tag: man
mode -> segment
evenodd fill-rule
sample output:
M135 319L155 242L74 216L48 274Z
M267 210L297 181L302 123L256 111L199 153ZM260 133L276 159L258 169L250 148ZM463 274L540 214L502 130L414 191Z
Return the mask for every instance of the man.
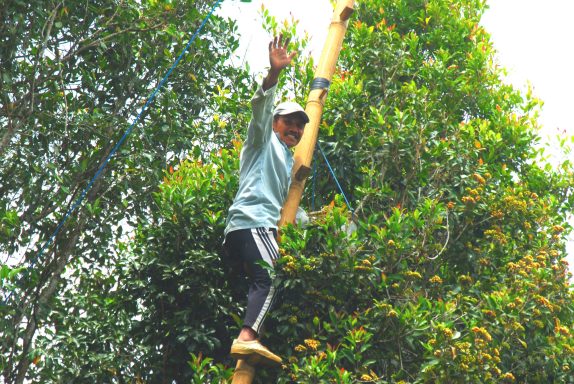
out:
M281 208L286 198L289 186L293 159L290 149L299 143L305 126L309 119L303 108L294 102L283 102L273 109L274 98L277 81L282 70L291 64L296 52L287 53L288 40L280 36L269 43L270 70L251 100L252 116L240 158L240 174L239 189L229 210L225 232L224 248L231 263L242 264L249 277L249 288L247 308L242 329L231 347L231 355L235 358L247 359L256 357L266 363L281 364L281 358L270 351L260 343L259 336L263 322L272 305L276 292L272 270L278 257L277 232L277 223L280 217ZM271 268L263 267L262 263Z

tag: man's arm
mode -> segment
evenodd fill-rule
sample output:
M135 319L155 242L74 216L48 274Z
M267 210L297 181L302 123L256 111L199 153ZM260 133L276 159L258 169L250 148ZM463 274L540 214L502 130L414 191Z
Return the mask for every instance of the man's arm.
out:
M282 70L290 65L297 52L287 53L287 49L290 39L283 40L282 35L273 39L269 44L269 56L270 68L267 75L264 79L260 89L256 93L251 101L252 111L252 118L248 130L246 143L249 145L259 146L271 136L272 114L274 95L274 90L271 90L277 83L279 77Z

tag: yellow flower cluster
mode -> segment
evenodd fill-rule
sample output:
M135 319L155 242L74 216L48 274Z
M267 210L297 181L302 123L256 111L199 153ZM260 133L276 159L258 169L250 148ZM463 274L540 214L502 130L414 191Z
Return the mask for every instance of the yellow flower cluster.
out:
M560 334L564 336L569 337L570 335L570 330L566 327L561 325L560 320L557 318L554 319L555 324L555 328L554 329L555 333Z
M497 364L501 362L501 361L498 349L495 348L492 350L493 354L492 354L485 352L480 353L478 359L480 363L488 364L492 364L493 362ZM493 371L498 375L500 375L501 371L497 368Z
M510 325L513 330L517 331L521 331L521 332L525 331L525 328L519 322L515 321L513 321Z
M455 343L455 347L463 354L470 354L470 350L471 344L468 342L457 342L459 343Z
M294 350L297 352L305 352L307 349L304 345L298 344L299 345L295 346Z
M335 296L324 293L319 291L313 290L307 290L309 291L305 291L305 295L310 296L316 297L317 299L328 302L335 302L336 300Z
M438 358L452 359L453 362L457 362L458 367L463 371L468 371L471 366L481 365L485 369L490 369L492 372L486 372L484 378L490 378L494 374L499 377L501 370L495 365L501 362L500 354L497 348L487 348L486 343L482 338L476 337L474 346L469 342L455 342L446 346L446 348L434 350L433 355ZM476 329L480 337L485 337L484 332L490 336L486 330L476 327ZM429 344L433 346L437 344L436 339L430 339Z
M570 330L566 327L562 326L558 326L560 327L555 328L555 330L558 334L559 333L564 336L570 336Z
M491 262L489 259L485 258L480 258L478 261L478 263L482 266L488 266L492 263Z
M375 306L379 309L383 311L388 311L392 309L393 308L392 305L383 302L375 301Z
M433 275L429 280L430 283L434 284L439 285L443 283L443 280L437 275Z
M506 236L499 227L494 227L491 229L485 230L484 233L485 236L490 237L497 242L502 245L507 244L507 240Z
M515 380L515 378L513 374L509 372L503 374L499 377L503 380L509 382L514 382Z
M546 263L546 254L545 252L538 255L535 260L533 256L527 255L517 262L519 263L509 262L507 265L509 272L520 275L524 277L527 277L531 275L532 271L544 267Z
M504 212L500 210L494 210L491 212L491 216L497 219L500 219L504 217Z
M361 261L361 265L358 265L354 267L355 270L364 271L372 271L373 269L371 261L368 259L364 259Z
M452 329L447 325L443 323L439 323L437 326L437 331L438 331L437 335L442 337L447 340L451 340L454 336L454 333ZM432 339L428 342L432 345L436 344L438 340L434 339Z
M328 253L324 252L320 254L319 257L325 259L335 259L339 258L333 253Z
M480 200L480 195L483 191L483 187L479 187L475 189L467 188L465 189L467 193L471 196L475 198L476 202Z
M492 319L495 319L496 317L496 313L492 310L483 309L482 312L488 317Z
M546 298L540 295L536 295L535 298L536 303L546 308L552 312L554 311L554 305Z
M366 373L365 373L360 376L360 380L364 382L374 382L378 380L379 379L377 375L371 370L368 374ZM406 382L402 381L401 381L397 383L400 383L407 384Z
M478 173L474 173L472 176L474 180L483 185L486 184L486 180L479 174Z
M527 203L523 200L515 196L508 196L504 198L504 202L505 202L508 208L508 210L513 211L525 212L527 208Z
M472 332L475 333L476 338L483 339L489 342L492 340L492 337L487 330L483 327L478 327L476 326L472 328Z
M296 260L293 256L289 255L285 255L285 251L280 249L280 253L282 254L282 261L286 262L284 266L283 265L283 270L292 275L293 274L297 271L297 266L295 262Z
M554 225L552 228L553 232L558 233L560 233L564 231L564 227L563 227L559 225Z
M483 191L483 187L479 187L474 189L472 188L466 188L465 190L467 194L461 198L461 200L464 204L469 205L473 205L480 201L481 201L481 195ZM481 175L476 175L479 176Z
M313 350L318 350L316 349L320 346L320 342L316 340L312 339L305 339L304 342L306 346Z
M408 271L404 273L407 278L416 279L422 279L422 277L420 273L415 271Z
M464 204L471 205L476 203L476 201L473 197L469 196L463 196L461 199L461 200Z
M290 274L292 274L296 272L297 268L295 263L293 262L287 262L283 268L283 269Z

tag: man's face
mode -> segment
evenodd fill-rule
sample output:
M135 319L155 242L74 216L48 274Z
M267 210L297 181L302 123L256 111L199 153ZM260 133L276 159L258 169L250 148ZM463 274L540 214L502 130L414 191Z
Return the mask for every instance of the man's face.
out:
M274 118L273 125L273 130L278 133L280 140L284 142L289 148L293 147L298 144L301 139L304 130L305 124L304 120L301 115L297 113L286 115L281 115Z

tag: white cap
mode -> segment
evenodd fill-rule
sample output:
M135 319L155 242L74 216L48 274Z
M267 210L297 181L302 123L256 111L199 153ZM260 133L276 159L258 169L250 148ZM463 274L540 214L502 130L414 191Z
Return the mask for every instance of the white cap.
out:
M295 113L299 113L302 116L305 123L309 123L309 118L305 111L298 103L290 101L286 101L288 102L283 102L277 105L273 112L273 116L279 115L284 116L282 115L287 115Z

